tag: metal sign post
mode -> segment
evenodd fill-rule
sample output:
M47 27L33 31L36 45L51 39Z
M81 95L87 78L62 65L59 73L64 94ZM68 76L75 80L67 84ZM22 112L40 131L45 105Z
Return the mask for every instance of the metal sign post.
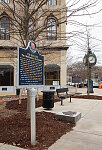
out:
M81 77L80 77L77 75L76 75L72 77L72 81L75 85L75 93L77 93L77 89L79 82L80 84L82 80Z
M77 83L75 83L76 88L75 93L77 93Z
M35 102L36 90L33 88L29 89L28 88L29 92L30 106L31 110L30 109L31 121L31 145L35 145L36 143L36 123L35 110Z
M31 122L31 144L34 145L36 144L36 130L35 123L36 125L35 112L35 102L36 90L33 88L37 88L43 86L44 86L44 56L40 55L37 50L36 45L34 42L29 42L27 47L26 49L19 47L18 50L18 54L17 73L17 88L27 88L27 92L28 96L27 101L27 112L28 118L30 114Z

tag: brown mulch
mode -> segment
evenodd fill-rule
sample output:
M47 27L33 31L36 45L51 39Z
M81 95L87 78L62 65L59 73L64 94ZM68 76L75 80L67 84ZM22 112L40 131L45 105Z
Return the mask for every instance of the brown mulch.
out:
M102 100L102 96L90 95L79 95L75 94L77 95L73 96L73 98L77 98L88 99L92 99L95 100L93 99Z
M64 121L58 120L54 118L54 114L47 112L37 112L36 115L36 144L33 148L31 145L30 134L30 119L26 119L26 111L27 101L26 99L21 101L23 102L19 105L18 101L2 102L1 101L0 106L4 106L0 108L0 143L10 144L16 146L24 148L28 148L32 150L46 150L57 140L64 134L71 131L74 125L74 124ZM42 100L41 98L38 102L36 99L36 107L42 106ZM55 101L58 101L56 98Z

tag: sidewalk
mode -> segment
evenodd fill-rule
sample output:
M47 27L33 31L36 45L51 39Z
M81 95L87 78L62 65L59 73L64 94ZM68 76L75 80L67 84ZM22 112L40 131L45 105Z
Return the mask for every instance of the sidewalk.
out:
M27 150L25 149L24 149L14 146L1 143L0 144L0 150Z
M68 102L68 100L67 98L64 102L64 106L60 106L60 104L58 103L55 104L55 108L51 111L56 112L64 110L80 112L82 113L82 118L78 121L76 125L73 129L74 130L64 135L49 148L48 150L102 150L102 101L98 100L89 100L77 99L73 98L71 103Z

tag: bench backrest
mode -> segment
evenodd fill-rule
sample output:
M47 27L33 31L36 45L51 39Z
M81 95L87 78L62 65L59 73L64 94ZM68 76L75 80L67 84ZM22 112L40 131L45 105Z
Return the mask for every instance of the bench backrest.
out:
M61 89L56 89L57 94L60 93L66 92L67 93L69 91L68 88L59 88Z

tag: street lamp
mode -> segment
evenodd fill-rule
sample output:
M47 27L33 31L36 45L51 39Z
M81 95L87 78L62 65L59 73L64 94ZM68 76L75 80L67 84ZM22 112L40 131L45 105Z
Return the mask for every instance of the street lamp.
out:
M92 66L94 66L96 64L97 60L96 55L93 53L92 52L90 48L89 47L87 54L86 53L83 59L83 63L84 61L85 66L87 66L88 70L88 89L87 91L88 95L89 93L93 93L93 81L91 79L91 70Z

